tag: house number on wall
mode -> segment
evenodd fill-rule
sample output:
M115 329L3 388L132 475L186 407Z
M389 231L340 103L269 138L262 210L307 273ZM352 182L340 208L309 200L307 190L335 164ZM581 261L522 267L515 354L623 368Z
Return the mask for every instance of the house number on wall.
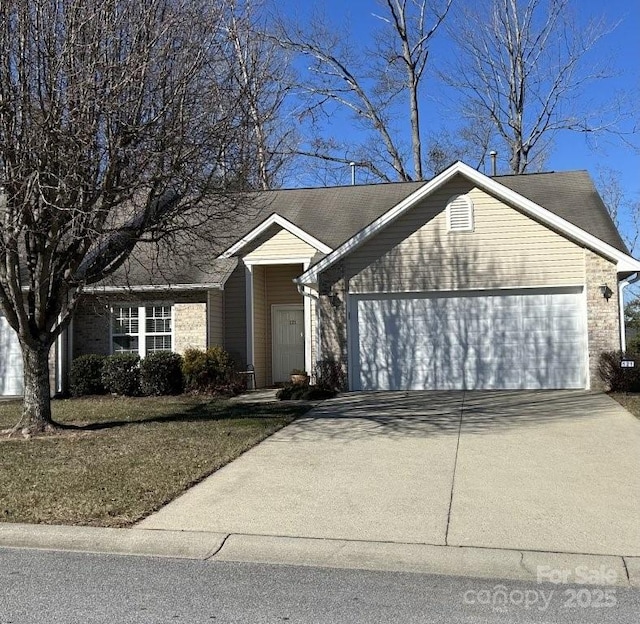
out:
M298 322L294 319L290 320L289 319L289 324L292 325L296 325L297 323Z

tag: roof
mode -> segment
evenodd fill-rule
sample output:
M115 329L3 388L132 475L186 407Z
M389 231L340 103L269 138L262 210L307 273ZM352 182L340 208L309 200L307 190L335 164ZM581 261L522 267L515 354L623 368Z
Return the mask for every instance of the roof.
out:
M545 194L547 205L557 209L563 201L572 201L573 205L580 208L581 215L572 213L572 220L587 227L595 223L600 225L604 234L612 241L604 240L561 216L556 212L511 188L497 179L488 177L462 162L458 161L419 188L414 193L386 212L354 235L339 247L317 262L294 281L300 284L314 284L320 273L364 243L422 200L451 181L455 176L461 176L473 184L532 218L575 241L601 254L615 263L619 272L640 272L640 262L631 257L612 224L609 230L604 214L597 218L599 213L606 210L601 200L597 202L598 194L588 188L585 193L576 183L575 189L579 196L572 199L571 189L565 193L558 193L558 198L550 193L550 180L546 179L547 190ZM510 182L520 183L513 178L509 177ZM531 189L525 189L531 196Z
M423 181L417 182L296 189L275 190L260 193L262 206L253 219L244 223L243 230L238 239L258 226L273 214L277 214L283 217L332 249L336 248L350 238L356 233L423 185Z
M86 288L87 291L114 291L134 289L162 290L167 289L187 290L195 288L206 289L223 289L226 282L237 265L238 260L234 258L217 258L214 253L208 255L196 247L196 254L192 249L182 252L167 250L158 250L155 245L139 243L129 258L117 271L94 286Z
M622 252L628 254L628 250L610 216L587 170L541 173L500 176L492 178L500 183L605 242Z
M261 194L263 204L253 219L245 221L242 230L238 231L238 240L259 225L273 214L280 215L330 247L335 249L358 232L424 185L426 181L267 191ZM492 179L595 236L624 253L628 251L596 190L587 171L575 171L496 176Z
M278 190L251 193L250 209L243 211L236 221L220 228L227 251L235 251L248 234L265 225L278 215L334 251L429 183L423 181L378 184ZM476 177L497 182L624 254L629 253L587 171L554 172L497 176L489 178L458 162L467 171L474 171ZM219 257L211 246L189 246L188 257L177 257L173 254L152 257L138 244L129 262L107 282L116 286L176 284L209 285L221 288L235 266L230 266L228 258Z

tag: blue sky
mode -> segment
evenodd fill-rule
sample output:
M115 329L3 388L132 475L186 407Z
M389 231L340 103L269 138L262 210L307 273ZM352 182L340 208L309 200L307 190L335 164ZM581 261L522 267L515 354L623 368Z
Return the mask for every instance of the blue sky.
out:
M597 102L617 91L629 95L624 113L631 113L632 101L635 108L635 123L640 125L640 116L637 103L640 99L640 0L609 0L605 3L598 0L575 0L580 18L585 21L602 16L612 25L617 24L613 32L600 41L593 53L592 62L607 62L614 76L586 93L585 100ZM565 133L557 137L554 151L548 157L546 169L553 170L587 169L595 179L601 166L619 171L624 189L630 199L640 201L640 134L630 137L636 148L627 147L618 139L604 136L596 139ZM354 46L364 46L370 39L370 34L380 23L374 14L382 11L377 0L319 0L303 4L293 0L277 0L277 9L286 15L295 16L303 20L307 19L312 7L323 12L338 25L345 25L349 28ZM446 92L434 76L429 76L426 90L435 96L429 97L425 110L428 120L425 127L426 134L450 127L456 122L448 117L442 94ZM357 141L357 134L350 119L336 113L331 120L331 132L342 139L351 135ZM442 36L432 46L430 58L434 67L447 55L446 37ZM624 127L629 132L633 122L629 120ZM631 227L624 220L623 227Z

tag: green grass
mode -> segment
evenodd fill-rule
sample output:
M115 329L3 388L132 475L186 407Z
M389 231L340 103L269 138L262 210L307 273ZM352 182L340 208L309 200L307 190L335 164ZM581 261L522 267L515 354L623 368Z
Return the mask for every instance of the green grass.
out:
M53 401L53 418L68 427L60 435L30 439L3 439L0 444L0 521L121 527L134 523L173 499L187 488L207 476L291 421L309 407L279 403L257 404L238 404L227 401L188 397L127 398L98 397ZM0 402L0 429L9 428L19 420L20 402Z

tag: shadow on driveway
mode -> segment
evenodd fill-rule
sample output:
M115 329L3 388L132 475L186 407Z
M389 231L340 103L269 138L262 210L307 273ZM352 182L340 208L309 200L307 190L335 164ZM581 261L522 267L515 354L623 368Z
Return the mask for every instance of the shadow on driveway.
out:
M463 423L465 433L486 434L514 428L535 427L562 419L566 420L590 418L595 412L612 407L612 400L605 395L586 391L502 391L436 391L348 393L324 402L287 428L278 436L281 441L291 441L300 437L321 436L332 439L349 440L378 433L387 436L410 436L425 437L437 435L457 435L460 429L460 415L464 412ZM350 420L349 426L345 426L344 419Z

